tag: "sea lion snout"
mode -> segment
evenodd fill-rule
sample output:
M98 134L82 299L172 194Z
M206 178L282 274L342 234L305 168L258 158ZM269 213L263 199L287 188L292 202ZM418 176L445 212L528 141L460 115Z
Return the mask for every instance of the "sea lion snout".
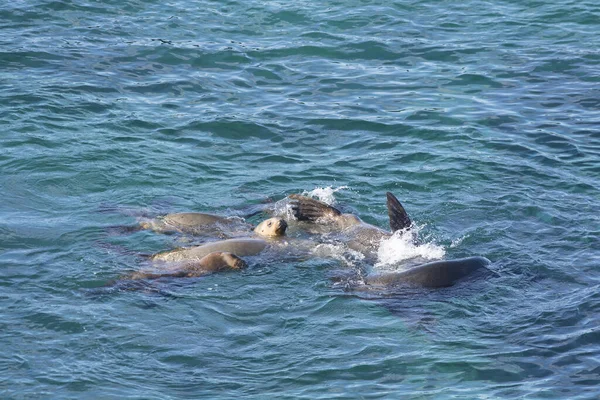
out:
M286 220L280 219L278 223L277 232L278 234L283 235L285 232L288 226L287 222L285 221Z
M234 256L234 260L232 264L232 268L237 269L243 269L247 268L247 264L245 261L240 258L236 256Z

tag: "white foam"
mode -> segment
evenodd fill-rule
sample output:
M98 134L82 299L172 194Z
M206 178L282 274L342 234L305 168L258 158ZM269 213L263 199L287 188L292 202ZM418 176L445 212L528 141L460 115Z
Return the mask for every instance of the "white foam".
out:
M348 186L342 186L335 188L329 186L324 188L318 187L309 192L305 192L304 195L315 198L330 205L335 204L335 198L334 193L343 190L348 189Z
M446 252L444 248L434 243L425 243L419 244L416 240L419 231L422 227L413 226L409 231L397 231L389 238L382 240L378 249L378 260L374 267L380 270L392 270L396 271L411 266L407 261L413 259L419 262L425 262L443 258Z
M336 259L343 262L349 266L356 266L364 259L364 255L361 253L348 248L346 245L340 244L319 244L312 249L313 255L323 258L331 258Z

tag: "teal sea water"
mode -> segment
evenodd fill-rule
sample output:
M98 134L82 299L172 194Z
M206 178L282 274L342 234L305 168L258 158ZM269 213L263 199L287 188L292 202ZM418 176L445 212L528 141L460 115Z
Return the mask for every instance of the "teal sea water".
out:
M597 399L600 394L600 7L596 1L476 0L452 1L206 1L26 0L5 2L0 7L0 393L2 399L223 399L238 398ZM446 259L478 255L490 258L495 276L465 281L446 289L360 293L337 283L331 276L344 267L344 261L318 256L292 261L254 258L245 272L146 283L147 287L109 290L105 285L140 266L140 256L187 245L190 238L146 232L120 234L109 227L136 223L136 216L189 210L241 216L254 206L298 192L324 193L371 224L387 227L385 191L396 193L419 228L420 242L444 251Z

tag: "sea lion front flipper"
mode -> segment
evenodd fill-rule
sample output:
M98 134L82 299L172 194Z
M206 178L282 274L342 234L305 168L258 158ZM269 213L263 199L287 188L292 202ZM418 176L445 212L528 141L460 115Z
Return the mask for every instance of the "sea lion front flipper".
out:
M308 197L295 194L288 196L291 200L290 202L293 215L299 221L307 221L314 222L320 218L332 219L341 215L342 213L337 209L323 202Z
M390 225L392 232L408 228L410 227L412 223L409 217L404 208L396 197L391 193L387 191L387 205Z

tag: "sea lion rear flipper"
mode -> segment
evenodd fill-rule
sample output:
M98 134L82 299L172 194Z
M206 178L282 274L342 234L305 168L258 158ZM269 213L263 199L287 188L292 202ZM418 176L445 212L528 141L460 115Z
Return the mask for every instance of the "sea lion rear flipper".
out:
M274 210L272 204L254 204L247 206L236 209L236 215L237 215L245 220L249 219L257 215L262 214L272 215Z
M387 205L390 225L392 232L408 228L410 227L412 223L409 217L404 208L396 197L391 193L387 191Z
M314 222L320 218L333 218L341 215L342 213L337 209L323 202L308 197L295 194L288 196L291 200L290 202L293 215L299 221L307 221Z

